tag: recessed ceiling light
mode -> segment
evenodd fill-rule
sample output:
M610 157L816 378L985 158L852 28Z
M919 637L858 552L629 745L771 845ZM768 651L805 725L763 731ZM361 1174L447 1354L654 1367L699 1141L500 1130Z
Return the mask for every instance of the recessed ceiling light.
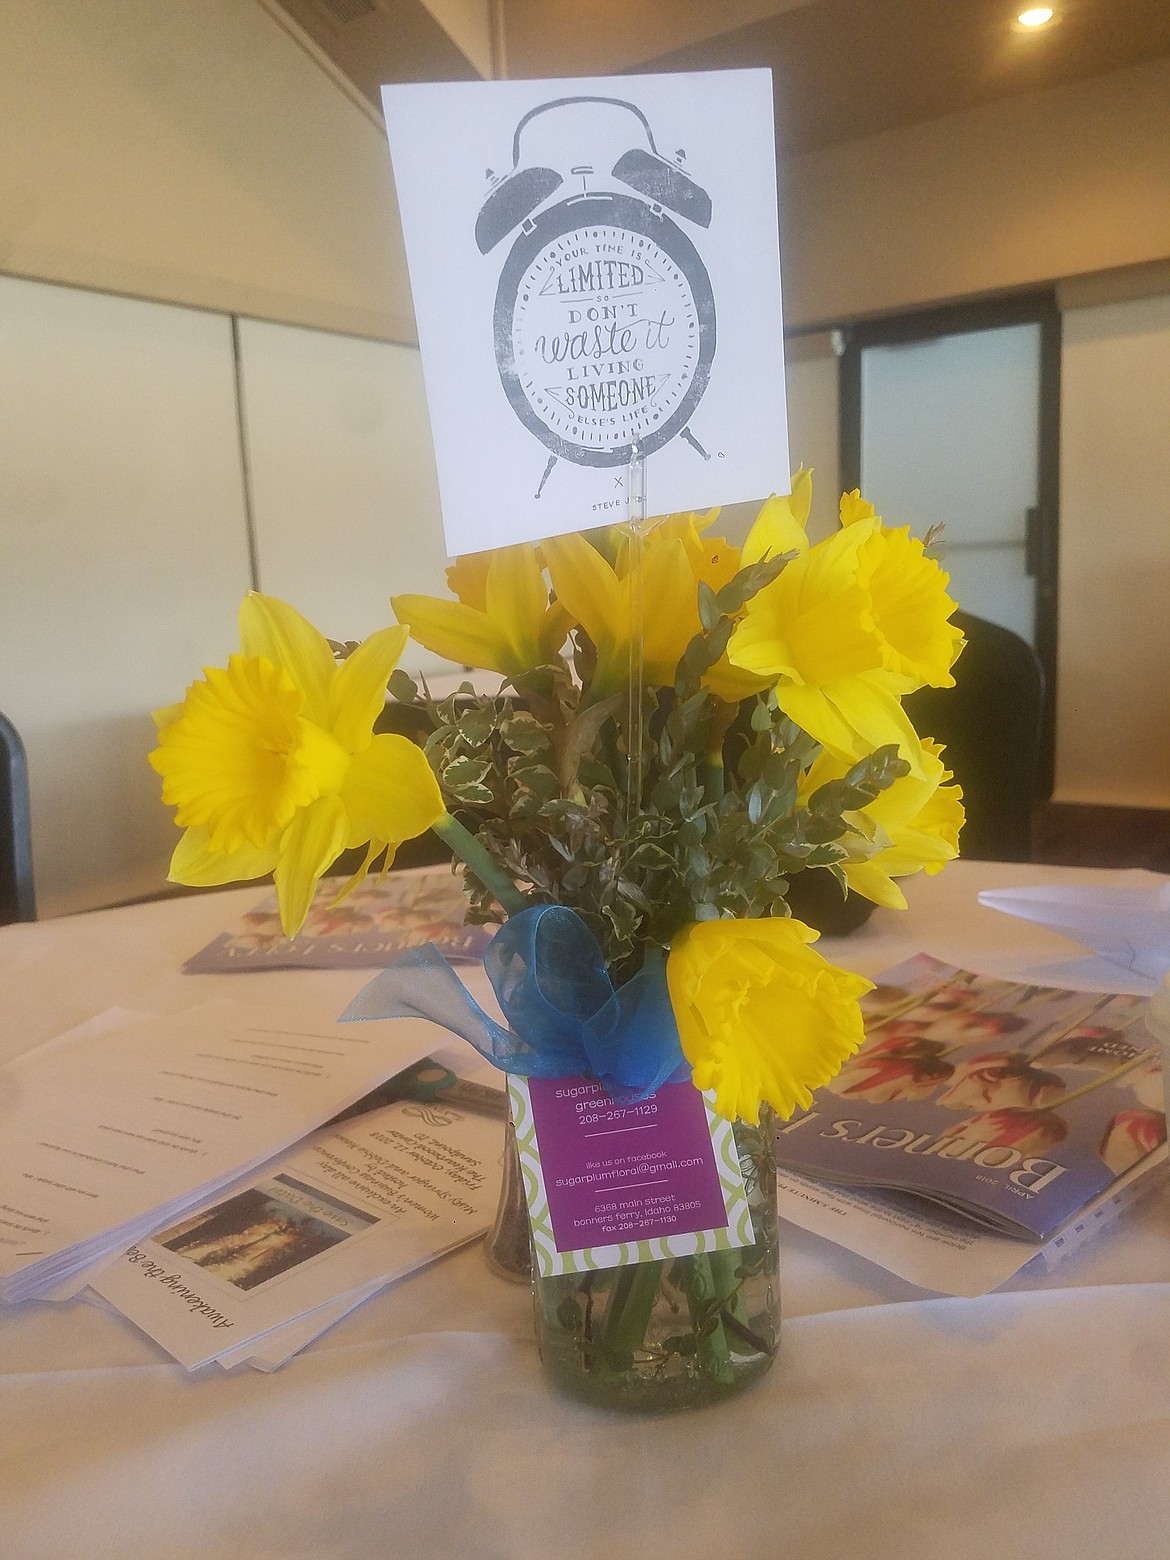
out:
M1016 20L1019 27L1030 30L1040 28L1052 22L1055 13L1051 7L1041 6L1027 8L1019 13Z

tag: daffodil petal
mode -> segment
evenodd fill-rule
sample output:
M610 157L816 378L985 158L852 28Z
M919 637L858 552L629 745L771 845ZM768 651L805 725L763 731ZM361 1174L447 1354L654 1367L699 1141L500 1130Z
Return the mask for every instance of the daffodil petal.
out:
M896 695L891 692L879 674L851 677L826 690L826 696L856 735L867 752L891 743L898 743L900 756L909 762L912 774L922 777L924 761L920 740Z
M408 627L411 637L426 649L460 664L511 675L513 671L511 645L505 633L482 612L461 603L420 595L402 595L391 598L391 605L400 622Z
M479 553L464 555L457 558L445 569L448 587L459 601L480 611L486 610L486 586L487 576L494 554L490 549Z
M595 645L628 639L629 629L625 599L615 572L596 549L581 536L572 534L546 540L542 545L548 564L556 597L574 620L582 626Z
M847 527L861 521L876 519L875 507L862 497L858 488L848 492L842 493L839 504L839 519L842 527Z
M680 540L669 540L663 544L646 548L642 562L643 618L643 658L646 681L655 685L672 685L678 664L691 638L700 631L695 577L684 546ZM631 631L627 626L625 636L627 642Z
M883 870L876 860L846 863L844 867L847 882L851 890L878 905L895 910L904 910L908 908L905 896L888 872Z
M548 589L534 550L530 547L518 546L498 550L494 555L487 574L485 592L485 612L493 622L503 625L511 643L515 670L532 668L540 659L536 641L536 632L548 604Z
M400 658L408 638L408 630L399 624L376 632L363 641L338 668L330 692L330 725L334 737L351 754L368 746L375 721L384 708L388 681Z
M445 811L438 783L422 749L408 739L398 735L380 734L352 761L341 793L350 824L350 837L365 840L378 839L396 844L424 833Z
M726 654L704 674L703 683L716 697L730 703L737 703L765 690L771 685L772 679L755 674L733 665Z
M210 849L208 829L200 825L185 829L173 853L167 880L191 887L221 886L228 883L251 880L265 875L273 870L278 858L278 847L276 841L262 849L246 844L231 852L214 852Z
M283 835L275 875L282 927L287 937L293 937L304 923L320 878L345 847L347 826L346 809L337 795L322 797L297 813Z
M790 495L771 495L759 511L742 549L742 563L746 566L770 557L779 557L789 553L806 551L809 546L806 526L811 496L811 474L802 467L793 478L793 490Z
M241 652L246 657L264 656L275 666L285 670L304 697L304 716L322 726L328 728L330 687L336 671L336 661L323 635L296 610L280 599L250 591L241 605L239 620Z
M856 732L821 689L782 682L776 689L775 696L780 709L803 730L830 751L852 760L864 756Z
M810 512L813 488L813 470L801 464L791 478L790 506L794 517L802 528L806 528Z

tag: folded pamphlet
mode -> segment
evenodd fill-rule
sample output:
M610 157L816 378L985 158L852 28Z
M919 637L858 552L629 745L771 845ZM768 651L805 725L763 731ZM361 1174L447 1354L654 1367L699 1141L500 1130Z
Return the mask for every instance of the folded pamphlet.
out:
M1064 1229L1090 1205L1114 1192L1127 1172L1147 1173L1165 1156L1166 1120L1158 1049L1143 1022L1146 999L997 980L920 955L881 976L864 1003L867 1040L831 1083L815 1094L811 1108L782 1126L777 1136L777 1160L784 1170L827 1184L914 1195L997 1235L1038 1247Z
M393 872L366 880L341 899L347 878L322 879L301 931L291 940L283 935L275 892L269 893L230 930L226 930L184 964L185 973L225 973L282 968L381 968L404 950L431 943L452 963L479 963L494 929L464 924L467 903L461 877L444 867Z
M503 1135L499 1118L445 1103L441 1095L433 1100L401 1100L318 1132L307 1143L265 1167L263 1174L134 1245L90 1281L94 1292L129 1318L188 1369L218 1361L226 1367L246 1363L270 1370L376 1291L485 1232L498 1200Z

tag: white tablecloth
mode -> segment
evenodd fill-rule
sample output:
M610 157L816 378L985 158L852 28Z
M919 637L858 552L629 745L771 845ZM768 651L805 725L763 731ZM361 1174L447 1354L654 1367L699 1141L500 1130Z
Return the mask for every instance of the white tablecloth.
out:
M1046 1281L1021 1279L980 1301L932 1298L833 1246L786 1227L783 1245L785 1322L780 1356L770 1376L735 1402L681 1416L643 1421L575 1405L551 1395L540 1376L526 1291L490 1277L478 1248L467 1249L369 1302L275 1375L186 1374L121 1318L78 1302L0 1311L0 1556L7 1559L423 1556L767 1560L1056 1560L1162 1560L1170 1554L1170 1197L1158 1192ZM295 997L309 1013L332 1018L367 977L360 971L181 976L180 964L258 897L246 889L0 930L0 1061L111 1005L170 1012L247 981L247 999ZM827 955L871 975L917 950L1006 975L1034 977L1077 952L1059 937L976 906L976 889L1042 881L1100 881L1101 874L961 862L934 880L915 880L908 914L881 912L854 938L820 945Z

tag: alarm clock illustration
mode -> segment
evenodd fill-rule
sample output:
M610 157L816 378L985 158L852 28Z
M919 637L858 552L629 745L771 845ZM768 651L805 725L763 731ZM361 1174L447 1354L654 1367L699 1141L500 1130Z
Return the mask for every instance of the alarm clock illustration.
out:
M634 455L646 456L680 436L704 459L708 457L688 425L707 388L716 348L716 311L711 282L701 255L680 221L698 229L710 227L711 198L681 167L659 155L647 117L632 103L609 97L567 97L536 106L519 120L513 137L512 169L490 192L475 223L475 242L484 256L513 235L499 278L493 316L495 358L503 391L516 416L550 453L537 496L559 458L587 467L626 466ZM551 166L522 164L522 137L536 117L575 105L598 105L628 113L638 121L646 144L623 150L612 165L604 159L603 187L590 187L598 172L592 164L576 162L566 171L582 183L565 195L565 174Z

